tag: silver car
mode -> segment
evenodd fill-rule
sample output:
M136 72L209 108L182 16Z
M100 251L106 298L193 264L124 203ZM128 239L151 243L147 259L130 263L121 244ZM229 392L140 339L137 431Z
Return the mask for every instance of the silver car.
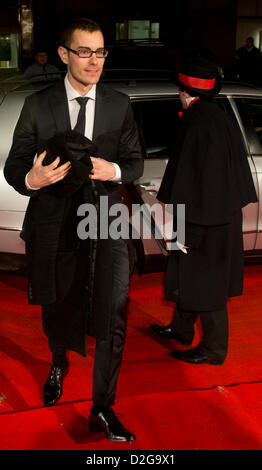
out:
M130 97L141 137L145 161L144 175L133 184L122 186L123 197L129 208L133 203L143 205L145 217L154 235L150 237L141 235L130 243L130 258L132 266L135 262L140 272L163 270L168 254L168 244L172 218L160 219L149 209L157 202L156 196L168 159L171 153L174 137L174 130L179 121L178 112L180 105L177 86L168 80L158 78L154 80L147 79L139 80L135 79L110 82L112 87L126 94ZM219 106L236 121L241 131L259 202L245 207L243 211L243 227L245 256L254 258L262 254L262 89L256 89L249 85L231 84L224 84L220 93L216 100ZM24 266L24 243L19 236L27 204L28 198L19 194L7 184L3 176L3 167L11 146L14 129L26 96L48 84L41 82L13 84L9 83L0 94L0 195L0 268L16 270Z

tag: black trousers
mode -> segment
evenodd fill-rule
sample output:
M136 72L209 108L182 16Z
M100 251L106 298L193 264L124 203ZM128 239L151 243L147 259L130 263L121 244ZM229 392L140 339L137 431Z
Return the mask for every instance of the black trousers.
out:
M93 378L93 402L102 406L109 406L113 405L115 397L118 375L120 370L126 335L126 309L128 300L129 278L129 264L127 243L120 238L119 240L113 240L112 246L113 262L113 280L112 303L112 319L110 336L105 340L97 340L95 352Z
M172 321L170 325L172 329L178 333L181 338L188 342L192 342L194 338L194 325L199 314L200 317L201 325L203 335L198 347L202 351L207 353L212 357L224 360L226 357L228 349L228 316L227 307L221 310L202 312L189 311L183 310L176 304Z
M126 309L128 300L129 280L129 263L127 243L120 238L119 240L112 240L112 257L113 261L112 266L113 281L112 300L112 318L110 330L110 335L105 340L96 340L93 375L93 400L97 405L104 406L112 406L114 402L118 376L120 370L126 334ZM53 354L53 362L61 367L65 366L65 349L59 344L55 344L54 341L49 341L49 346Z

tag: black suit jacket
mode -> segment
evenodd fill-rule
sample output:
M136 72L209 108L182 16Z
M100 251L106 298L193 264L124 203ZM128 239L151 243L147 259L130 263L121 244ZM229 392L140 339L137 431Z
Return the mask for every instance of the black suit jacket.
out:
M56 289L55 264L66 201L66 198L58 198L48 192L45 188L35 191L28 191L25 185L25 176L32 167L35 155L43 151L45 147L45 142L57 133L68 131L70 127L70 120L64 81L45 89L28 97L25 102L14 133L13 143L4 168L4 175L9 184L22 194L31 196L28 206L23 227L23 237L27 243L27 252L30 266L34 266L29 275L29 303L42 305L56 302ZM97 91L93 141L96 145L100 156L108 161L117 162L121 169L123 183L131 182L141 176L143 169L143 161L138 132L128 97L102 84L97 84ZM118 184L111 183L110 191L120 192Z
M7 181L20 193L25 195L36 196L36 191L29 192L25 186L25 176L32 167L34 156L44 150L44 142L51 138L54 134L70 130L70 120L64 81L60 81L59 83L27 97L15 130L12 146L4 168L4 174ZM143 163L140 142L129 99L126 95L118 92L103 84L98 84L97 89L93 141L97 145L100 156L106 160L118 163L122 173L122 183L128 183L138 178L143 173Z

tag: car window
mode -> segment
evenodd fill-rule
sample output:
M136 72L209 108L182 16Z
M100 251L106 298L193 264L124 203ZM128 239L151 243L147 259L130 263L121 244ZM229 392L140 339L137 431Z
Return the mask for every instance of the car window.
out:
M179 113L181 110L181 104L179 98L175 97L171 99L160 99L140 101L135 101L132 103L134 114L139 130L144 152L145 158L169 158L175 143L176 130L179 123ZM217 98L216 102L221 109L225 111L224 103L221 98Z
M250 148L252 154L262 154L262 99L256 98L242 98L240 99L235 99L244 125L249 142Z
M139 101L135 101L132 103L134 114L138 127L143 147L145 158L169 158L174 144L175 135L179 120L178 110L182 107L178 98L172 99L163 99Z

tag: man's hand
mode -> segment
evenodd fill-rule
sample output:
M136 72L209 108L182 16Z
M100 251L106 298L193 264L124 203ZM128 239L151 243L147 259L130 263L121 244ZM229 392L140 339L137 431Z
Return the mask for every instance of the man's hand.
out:
M97 180L104 181L111 180L115 177L116 173L115 167L112 163L105 160L101 158L94 157L90 157L93 167L93 168L89 177L92 179Z
M55 183L63 179L66 175L71 167L71 163L67 162L59 167L58 166L60 161L60 157L57 157L50 165L43 166L43 161L47 153L45 150L44 152L39 155L36 161L27 176L27 181L31 188L41 188Z
M176 241L178 247L183 253L187 254L187 249L189 249L189 247L182 244L177 241L177 243Z

